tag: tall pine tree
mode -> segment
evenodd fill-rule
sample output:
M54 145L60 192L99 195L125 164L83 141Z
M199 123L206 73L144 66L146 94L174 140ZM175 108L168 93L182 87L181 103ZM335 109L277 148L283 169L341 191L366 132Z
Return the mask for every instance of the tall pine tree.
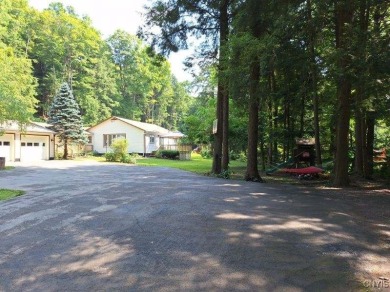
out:
M68 145L71 143L86 143L86 136L83 130L82 120L78 104L77 103L68 84L67 83L63 83L60 89L57 93L51 106L49 112L49 118L48 122L52 124L54 129L58 134L57 134L61 141L64 145L64 150L63 159L67 159L68 155Z
M217 126L217 131L214 138L212 173L218 174L228 169L229 159L228 139L229 125L229 95L226 84L221 80L221 76L225 69L223 62L227 55L227 46L229 39L229 24L232 18L232 10L235 6L236 0L220 0L216 1L202 0L165 0L163 1L151 1L152 5L146 8L145 23L139 31L139 35L150 40L153 46L158 46L163 54L168 54L171 52L176 52L180 49L187 49L189 45L188 41L189 37L193 37L204 40L201 46L202 50L201 56L207 59L218 57L217 62L218 79L217 92L216 117L218 121ZM159 27L160 32L156 34L156 27Z

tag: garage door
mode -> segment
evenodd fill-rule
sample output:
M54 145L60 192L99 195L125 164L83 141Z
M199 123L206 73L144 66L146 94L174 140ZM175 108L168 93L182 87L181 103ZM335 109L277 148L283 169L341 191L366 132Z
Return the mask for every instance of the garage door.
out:
M22 139L21 146L21 161L35 161L48 159L47 154L47 147L46 138L39 138L31 139L25 138L27 139Z
M11 142L9 141L0 140L0 157L5 157L6 162L11 160Z

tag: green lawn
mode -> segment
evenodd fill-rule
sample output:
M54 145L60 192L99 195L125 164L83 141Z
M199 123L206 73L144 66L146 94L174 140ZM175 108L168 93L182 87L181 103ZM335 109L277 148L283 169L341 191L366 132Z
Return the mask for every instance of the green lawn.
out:
M194 153L191 156L191 160L185 161L177 160L173 160L154 158L143 158L137 159L137 165L144 166L153 166L168 167L175 168L192 172L204 175L210 173L212 164L212 160L203 158L198 154ZM231 178L243 178L246 165L246 162L236 161L230 161L230 169L232 173Z
M0 201L9 199L14 197L19 196L24 194L24 191L17 190L1 189L0 190ZM1 171L14 169L14 167L12 166L7 166L3 169L1 169Z
M17 190L1 189L0 190L0 201L2 200L6 200L14 197L19 196L24 194L24 191Z
M203 175L207 175L210 173L212 164L212 159L208 159L202 158L200 154L192 153L191 156L191 160L186 161L155 158L142 158L144 157L137 158L137 165L142 166L149 166L153 167L157 166L162 167L170 167L192 172ZM238 161L231 161L230 164L231 178L236 179L243 179L246 167L246 162ZM77 157L75 160L81 161L86 160L96 160L94 161L104 162L105 160L104 156L89 156L85 157Z
M187 161L174 160L155 158L142 158L144 157L137 158L137 165L141 166L156 167L154 166L163 167L170 167L192 172L202 175L209 175L211 170L212 160L203 158L198 154L192 152L191 160ZM267 176L264 172L260 172L261 176L266 182L281 184L292 184L296 185L309 184L325 184L328 180L320 179L322 180L305 181L299 180L295 177L284 175L277 175ZM244 179L246 168L246 162L239 161L230 161L229 167L230 171L230 179L240 180ZM101 162L105 162L104 156L97 157L91 156L81 157L75 159L78 160L93 160Z

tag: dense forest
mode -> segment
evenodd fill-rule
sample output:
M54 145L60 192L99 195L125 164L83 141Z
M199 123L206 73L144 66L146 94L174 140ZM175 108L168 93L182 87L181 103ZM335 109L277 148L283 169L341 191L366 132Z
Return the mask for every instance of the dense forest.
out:
M148 46L135 36L119 30L105 40L93 26L88 16L79 16L72 7L65 7L60 3L53 3L43 11L38 11L30 7L27 0L0 0L0 92L3 104L0 108L1 120L10 119L25 121L32 119L47 119L49 107L56 93L64 81L70 85L80 107L85 125L92 125L113 115L148 122L156 123L170 129L176 129L190 102L186 83L179 83L171 73L170 65L165 58L153 52Z
M87 16L80 17L73 8L55 2L45 11L38 11L30 7L27 0L0 0L0 122L9 119L24 121L31 119L46 119L50 104L61 83L65 80L69 83L80 106L85 124L91 125L112 115L153 123L172 129L178 129L187 134L187 142L199 145L213 158L212 172L218 174L229 170L229 160L239 158L247 160L246 180L261 181L260 171L292 156L296 138L315 138L316 166L331 165L334 185L345 186L349 184L349 174L353 173L364 178L372 178L376 170L389 177L388 165L375 165L373 159L374 149L390 148L390 10L388 0L336 0L330 1L308 0L277 1L273 0L170 0L150 1L145 14L145 23L140 27L138 37L119 30L104 41ZM191 84L178 82L172 74L166 55L196 45L195 54L185 62L189 70L193 70L194 78ZM212 133L213 121L217 119L216 134Z
M139 34L165 54L189 47L192 38L203 40L199 46L197 55L188 64L202 64L201 83L207 75L209 82L214 81L212 88L216 88L215 96L208 94L196 100L197 108L186 125L197 142L208 142L214 116L210 112L215 107L218 121L213 154L213 172L219 173L227 170L232 152L243 151L248 159L246 180L260 181L259 164L262 169L291 157L296 137L313 137L316 141L316 163L319 167L327 160L333 161L333 184L342 186L349 184L349 173L353 171L364 178L371 178L374 170L373 153L375 148L389 147L390 143L390 81L390 20L389 1L349 0L319 1L315 0L276 1L272 0L221 0L217 1L197 0L154 1L149 7L145 23ZM212 92L209 87L205 86L206 92Z

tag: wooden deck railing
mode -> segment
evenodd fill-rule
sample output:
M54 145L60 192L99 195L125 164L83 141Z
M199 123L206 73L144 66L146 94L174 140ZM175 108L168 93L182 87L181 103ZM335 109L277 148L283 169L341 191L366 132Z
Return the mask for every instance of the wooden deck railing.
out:
M177 145L161 145L159 148L159 150L176 150L180 152L191 152L192 150L192 145L179 145L175 144Z

